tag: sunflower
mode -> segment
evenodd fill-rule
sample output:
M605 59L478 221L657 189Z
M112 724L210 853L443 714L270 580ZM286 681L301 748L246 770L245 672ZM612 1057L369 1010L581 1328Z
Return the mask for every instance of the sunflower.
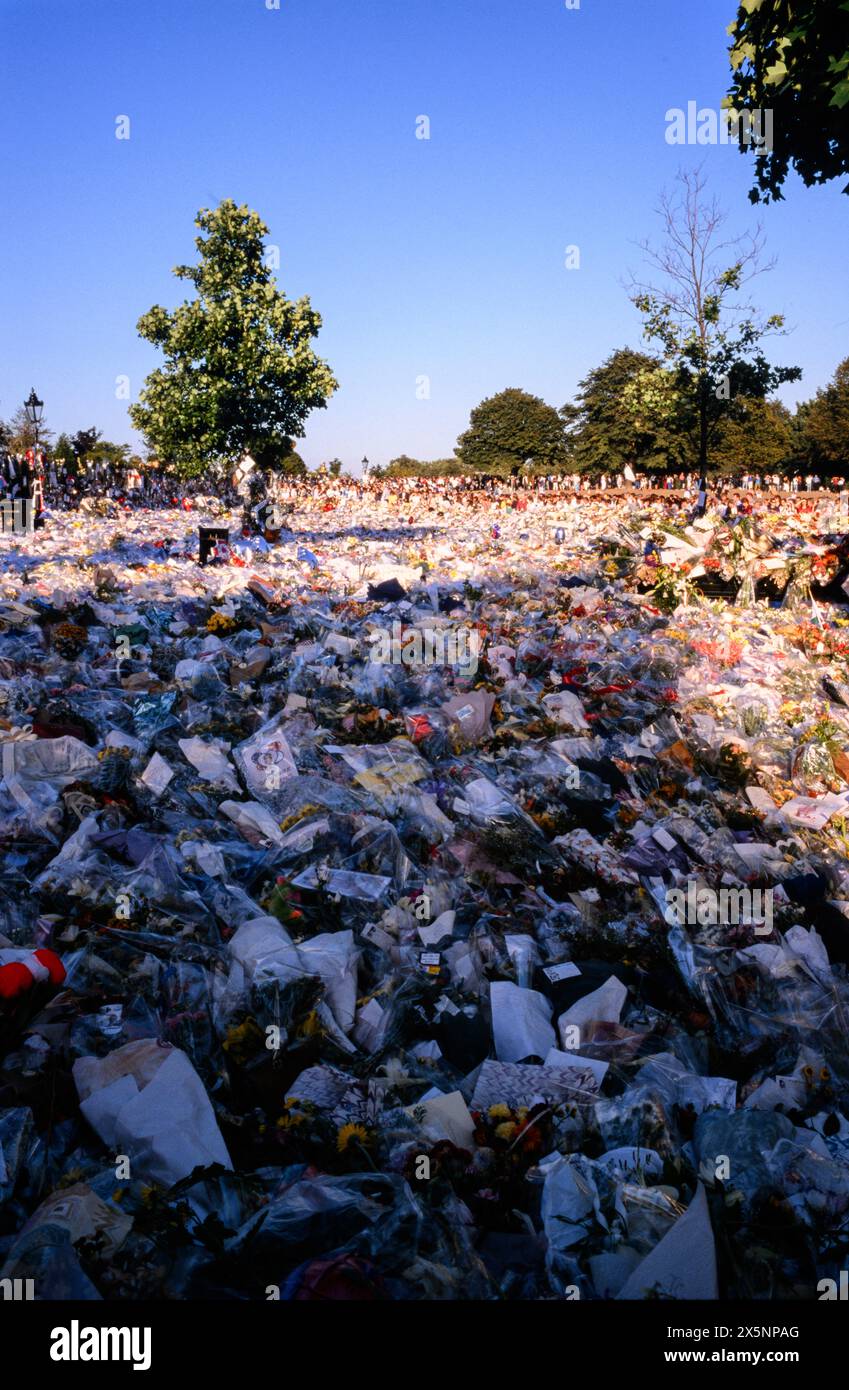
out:
M254 1054L264 1041L264 1035L253 1017L249 1017L240 1024L230 1025L222 1044L223 1049L230 1055L237 1064L243 1064Z
M339 1153L345 1153L353 1141L364 1145L368 1143L369 1136L367 1130L362 1125L350 1123L339 1128L337 1135L337 1149Z
M287 1109L285 1113L277 1120L276 1125L277 1129L289 1129L296 1128L305 1122L306 1118L304 1114Z

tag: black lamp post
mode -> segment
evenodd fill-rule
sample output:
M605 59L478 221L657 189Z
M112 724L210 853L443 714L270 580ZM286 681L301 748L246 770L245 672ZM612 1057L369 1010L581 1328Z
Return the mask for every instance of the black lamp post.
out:
M35 435L34 464L37 459L39 431L43 416L44 402L37 397L33 387L29 396L24 403L26 417L29 423L33 426Z
M368 475L368 471L370 466L368 458L365 455L362 460L363 478L367 479Z

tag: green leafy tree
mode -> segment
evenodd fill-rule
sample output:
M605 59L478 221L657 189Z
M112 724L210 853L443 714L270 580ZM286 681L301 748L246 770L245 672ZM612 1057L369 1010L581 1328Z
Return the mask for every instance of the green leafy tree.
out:
M713 462L719 473L728 476L748 472L759 473L784 471L795 462L795 441L792 414L781 402L753 398L739 400L737 413L723 420L714 449Z
M401 455L391 460L384 470L380 471L380 476L389 477L412 477L421 476L423 470L428 466L424 463L407 455ZM371 470L373 476L377 470Z
M741 0L736 20L729 26L732 84L726 102L738 112L770 112L771 138L764 147L740 140L741 151L756 153L755 184L749 195L752 202L778 200L791 164L809 187L849 173L849 4L844 0Z
M126 444L116 444L110 441L99 440L90 451L88 456L91 461L109 463L115 466L120 466L129 462L130 446Z
M840 363L830 384L817 392L813 400L800 405L797 415L802 456L814 466L845 465L849 460L849 357Z
M334 478L341 477L343 466L341 459L335 458L334 459L326 463L325 467L329 475Z
M402 454L391 461L381 475L390 477L419 477L432 478L461 475L464 471L463 466L457 458L431 461L421 461Z
M36 435L34 427L27 418L25 409L22 405L15 411L6 427L7 435L7 447L12 454L22 454L34 447ZM47 449L54 433L48 427L43 418L38 430L39 449Z
M305 476L308 472L306 464L300 455L293 449L279 461L279 472L284 475L289 476Z
M630 297L644 319L644 337L660 345L665 365L674 375L679 403L678 419L688 442L689 458L704 473L723 422L742 412L744 399L769 396L781 383L800 379L800 368L771 366L761 345L765 337L785 332L783 315L775 314L764 320L741 294L746 283L772 266L761 261L763 244L760 230L730 240L723 235L724 216L715 199L707 199L701 172L679 174L680 196L662 195L660 206L664 235L659 247L641 243L646 259L662 277L660 285L633 282Z
M72 463L74 457L74 453L72 441L68 433L62 432L57 439L55 445L52 449L53 458L65 460L66 464Z
M508 475L516 469L522 469L530 458L536 467L552 473L564 469L568 461L565 434L565 423L558 411L539 398L519 389L509 388L485 400L471 412L469 428L460 436L456 452L465 473L480 472L497 475Z
M239 460L247 451L263 471L282 466L292 453L291 438L303 436L305 420L312 409L325 407L337 384L328 365L314 353L312 343L321 328L321 318L306 297L291 302L281 291L265 260L264 239L268 230L257 213L226 199L214 210L202 209L195 222L203 234L195 239L200 258L197 266L176 266L174 275L191 283L197 295L170 312L156 305L138 321L138 333L165 353L165 364L148 375L138 403L130 407L131 420L160 458L175 465L183 476L197 475L219 460Z
M77 431L71 441L73 453L80 462L84 462L90 458L101 437L101 432L92 427L86 430Z
M567 425L571 469L583 472L618 472L627 464L642 469L667 469L682 463L683 440L676 426L678 402L674 376L663 368L657 358L626 347L615 351L580 382L575 402L563 406L561 413Z

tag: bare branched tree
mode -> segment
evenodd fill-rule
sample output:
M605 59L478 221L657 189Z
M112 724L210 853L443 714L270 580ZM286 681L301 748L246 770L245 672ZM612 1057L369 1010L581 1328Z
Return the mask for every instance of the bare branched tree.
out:
M706 471L711 447L724 418L735 416L745 398L763 399L781 383L800 378L800 368L772 367L759 346L765 337L786 332L782 314L762 318L742 292L747 284L774 267L774 260L764 260L764 237L760 227L736 237L724 237L725 215L715 198L708 195L701 171L679 173L676 193L663 193L657 210L664 230L661 243L639 242L646 262L661 276L659 284L632 278L628 286L630 297L644 319L644 337L660 343L668 366L675 371L682 405L682 426L691 437L700 472Z

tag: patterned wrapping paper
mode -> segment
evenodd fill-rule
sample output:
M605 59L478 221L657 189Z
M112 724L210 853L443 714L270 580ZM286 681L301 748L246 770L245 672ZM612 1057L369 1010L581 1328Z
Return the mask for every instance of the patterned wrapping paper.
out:
M501 1103L511 1106L527 1105L539 1098L549 1104L582 1103L595 1102L599 1083L590 1070L557 1068L523 1063L504 1063L488 1060L481 1065L471 1100L471 1109L486 1110L491 1106Z

